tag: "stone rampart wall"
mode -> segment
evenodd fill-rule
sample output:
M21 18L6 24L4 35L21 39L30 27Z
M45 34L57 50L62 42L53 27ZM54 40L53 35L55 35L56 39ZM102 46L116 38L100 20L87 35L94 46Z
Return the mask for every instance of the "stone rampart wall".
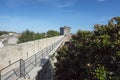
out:
M64 36L57 36L55 37L48 38L32 41L23 43L15 45L11 45L2 47L0 49L0 69L12 63L13 62L18 61L16 60L23 59L24 60L33 55L39 51L50 45L55 42L62 38Z

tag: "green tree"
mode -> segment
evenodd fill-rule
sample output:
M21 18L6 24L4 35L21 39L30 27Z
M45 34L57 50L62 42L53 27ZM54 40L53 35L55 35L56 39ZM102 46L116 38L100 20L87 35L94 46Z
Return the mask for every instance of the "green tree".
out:
M46 38L47 36L47 34L45 33L41 33L42 38Z
M56 75L54 76L56 76L56 80L83 80L88 79L89 74L90 75L88 71L87 73L87 67L85 66L90 64L88 60L87 53L87 52L91 50L88 48L89 46L87 48L87 44L89 43L87 39L89 39L89 38L92 34L92 32L86 31L78 31L76 35L72 36L72 39L69 45L66 47L61 48L58 52L58 55L56 57L58 62L56 63L55 64L56 68L55 71Z
M50 30L48 30L47 33L47 37L51 37L60 35L58 31Z
M61 48L58 52L58 55L56 56L57 60L57 63L55 63L56 68L55 69L56 76L56 80L120 80L120 59L120 17L114 17L109 21L107 25L98 25L98 24L94 26L94 31L90 32L91 31L78 31L77 34L73 35L69 45L66 47Z
M24 30L19 38L19 43L21 43L29 41L35 40L36 37L34 32L32 31L26 30L25 32Z
M25 30L25 32L24 30L19 38L19 42L17 43L23 43L24 42L31 41L44 38L49 37L58 36L59 34L59 32L52 30L47 31L47 35L46 33L36 33L32 31L28 30Z
M97 47L96 46L96 50L97 51L93 50L94 51L93 53L95 54L96 58L95 58L97 65L100 64L98 67L103 66L107 72L106 78L110 80L118 80L120 79L119 75L120 77L120 63L119 65L120 59L120 54L119 56L120 52L120 17L115 17L113 18L109 21L107 25L95 25L94 34L94 38L93 42ZM102 79L100 80L104 80L106 79Z
M0 35L7 34L9 34L9 32L5 31L0 31Z

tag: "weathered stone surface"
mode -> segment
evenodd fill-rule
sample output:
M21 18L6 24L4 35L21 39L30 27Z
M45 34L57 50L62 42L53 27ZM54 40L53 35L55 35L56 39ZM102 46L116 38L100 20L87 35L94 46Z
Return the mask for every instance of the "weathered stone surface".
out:
M24 60L33 55L37 52L41 50L50 45L58 40L62 37L64 36L57 36L55 37L47 38L33 41L27 42L20 44L15 45L7 46L0 48L0 69L1 69L6 66L13 62L18 61L16 60L23 59Z

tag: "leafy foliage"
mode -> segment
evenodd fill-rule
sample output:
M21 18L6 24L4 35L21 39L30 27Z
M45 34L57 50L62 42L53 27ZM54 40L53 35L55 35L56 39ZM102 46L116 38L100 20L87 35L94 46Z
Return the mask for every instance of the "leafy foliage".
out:
M94 31L90 32L91 31L78 31L77 34L73 35L71 41L69 45L62 48L58 51L58 55L56 56L57 60L57 63L55 63L56 68L55 71L56 75L56 80L120 80L120 17L114 17L109 21L107 25L98 25L98 24L94 26Z
M53 30L49 30L48 32L47 30L47 37L49 37L58 36L59 34L59 32Z
M19 38L19 43L28 42L26 41L31 41L44 38L49 37L51 37L59 35L59 32L53 30L49 30L46 35L46 33L36 33L32 31L28 30L25 31L24 30Z
M26 41L31 41L43 38L45 38L45 35L47 34L41 33L43 34L37 33L32 32L34 31L26 30L25 32L24 30L19 38L19 43L28 42Z
M9 34L9 32L5 31L0 31L0 35L7 34Z

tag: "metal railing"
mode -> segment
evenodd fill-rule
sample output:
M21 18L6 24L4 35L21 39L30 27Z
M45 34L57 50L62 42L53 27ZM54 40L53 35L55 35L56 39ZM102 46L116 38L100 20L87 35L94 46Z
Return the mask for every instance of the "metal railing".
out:
M46 58L45 57L59 44L62 40L63 42L64 36L63 38L59 40L51 45L38 52L32 56L28 58L25 60L21 59L17 61L16 61L13 63L0 70L0 80L17 80L22 77L24 77L25 78L32 69L36 66L42 66L48 61L44 59Z

